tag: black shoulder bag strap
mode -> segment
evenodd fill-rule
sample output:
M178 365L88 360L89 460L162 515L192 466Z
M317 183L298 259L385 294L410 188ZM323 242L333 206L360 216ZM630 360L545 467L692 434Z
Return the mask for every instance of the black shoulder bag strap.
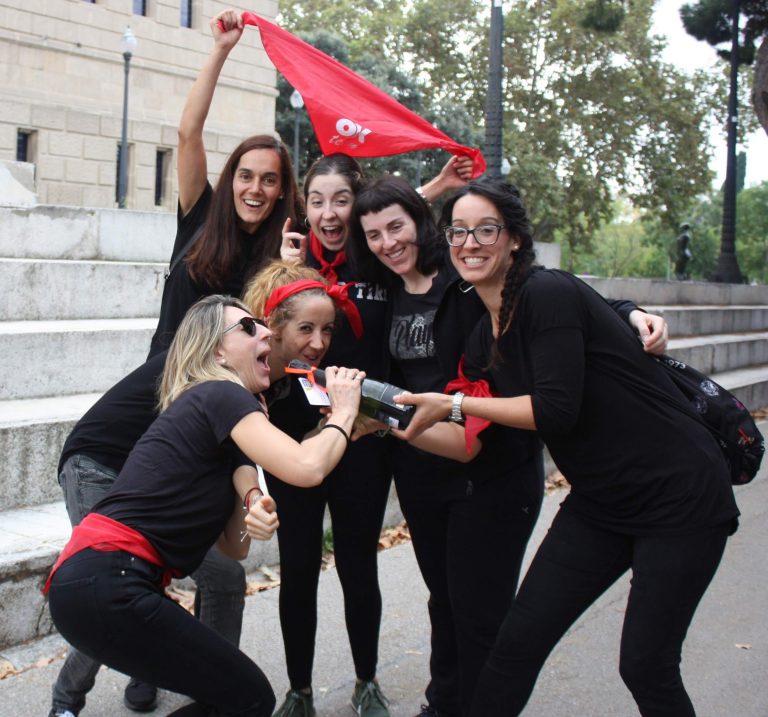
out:
M205 225L203 224L197 228L197 229L176 257L169 265L165 272L164 277L167 280L171 273L176 267L185 257L188 252L198 239L202 233Z

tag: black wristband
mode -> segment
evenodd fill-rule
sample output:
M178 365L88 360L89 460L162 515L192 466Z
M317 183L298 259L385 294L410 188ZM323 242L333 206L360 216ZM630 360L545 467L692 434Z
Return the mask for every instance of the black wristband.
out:
M324 430L328 428L332 428L338 430L344 437L347 443L348 448L350 444L350 438L346 431L340 426L335 424L330 423L326 423L321 430Z

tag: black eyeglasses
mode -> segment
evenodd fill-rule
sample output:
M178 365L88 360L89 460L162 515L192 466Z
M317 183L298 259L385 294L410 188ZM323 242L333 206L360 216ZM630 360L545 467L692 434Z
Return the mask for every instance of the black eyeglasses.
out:
M257 326L261 326L266 328L266 324L262 320L249 316L244 316L239 321L223 330L222 335L240 326L242 327L244 331L252 337L255 337L257 333Z
M452 246L460 246L464 245L470 234L474 237L476 242L481 245L492 245L497 242L501 232L506 227L496 224L485 224L479 225L472 229L465 227L451 226L447 226L443 228L444 235L447 242Z

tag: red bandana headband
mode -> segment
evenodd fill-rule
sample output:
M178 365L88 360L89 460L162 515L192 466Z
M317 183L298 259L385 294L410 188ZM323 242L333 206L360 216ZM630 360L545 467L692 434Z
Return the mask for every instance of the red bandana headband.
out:
M307 279L296 281L276 288L271 294L264 307L264 318L267 319L275 308L291 296L306 290L318 288L324 290L327 294L344 313L356 338L360 338L363 332L362 320L358 309L354 303L348 296L349 289L354 286L354 281L343 285L327 285L321 282Z

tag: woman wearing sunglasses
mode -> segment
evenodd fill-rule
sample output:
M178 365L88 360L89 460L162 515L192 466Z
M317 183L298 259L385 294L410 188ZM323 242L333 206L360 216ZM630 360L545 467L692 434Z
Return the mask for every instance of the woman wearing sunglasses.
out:
M738 512L723 455L714 438L656 362L649 359L637 338L594 290L569 273L535 267L530 223L517 189L499 180L472 181L444 206L442 218L453 264L463 280L473 285L487 311L466 344L466 373L472 378L487 381L494 395L402 395L399 400L419 407L406 437L446 417L489 420L529 435L540 435L571 487L520 586L477 683L470 716L521 714L546 658L572 623L622 575L631 569L632 577L621 638L619 671L644 717L693 717L695 712L680 675L681 647L694 612L720 561L728 536L736 529ZM456 429L456 440L464 442L463 431Z
M276 516L268 526L257 512L274 510L274 504L260 494L256 465L289 482L306 487L319 484L345 452L359 402L362 374L356 370L330 367L327 372L331 411L323 430L300 444L269 423L263 404L255 395L269 387L270 330L250 316L242 302L215 294L195 304L185 317L170 348L159 391L160 415L135 446L112 488L74 530L48 581L51 616L62 635L79 650L107 665L164 688L191 696L196 702L172 713L186 715L211 714L270 717L275 697L262 671L244 653L163 595L169 577L191 573L214 543L233 559L247 555L250 537L268 538L277 525Z
M423 442L437 431L408 443L396 443L394 476L399 500L410 529L419 566L430 592L429 609L432 628L431 678L420 717L467 715L478 677L515 592L525 548L538 515L543 495L542 446L534 433L487 424L473 445ZM463 281L448 259L447 246L422 198L404 181L395 177L383 177L359 191L353 212L350 255L361 276L387 287L389 298L388 336L386 343L391 363L390 381L416 392L443 391L448 383L469 393L480 388L463 377L454 381L469 336L486 311L473 285ZM488 225L473 230L485 244L495 243L498 228ZM617 302L616 308L628 315L638 307L630 302ZM644 325L646 315L638 311L632 317ZM472 565L472 580L466 578L466 565ZM663 320L651 318L663 332Z

